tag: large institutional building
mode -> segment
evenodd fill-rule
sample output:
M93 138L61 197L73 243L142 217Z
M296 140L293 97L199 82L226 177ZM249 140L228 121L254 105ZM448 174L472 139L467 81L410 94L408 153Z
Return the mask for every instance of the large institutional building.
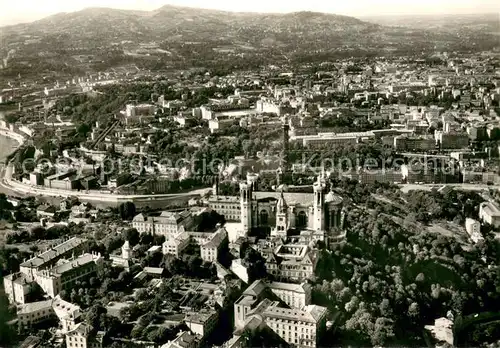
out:
M49 297L54 298L64 289L73 289L77 282L90 278L96 271L98 263L102 262L101 254L85 253L87 246L87 240L80 238L74 237L24 262L20 266L20 272L14 273L4 277L4 285L5 291L11 303L23 304L29 302L30 294L35 290L38 285Z
M135 216L132 221L132 227L136 229L140 233L146 233L156 235L162 235L166 237L169 235L173 235L179 233L182 227L187 229L192 226L193 218L189 211L175 212L164 211L158 216L146 216L142 213Z
M262 280L257 280L248 287L234 305L235 331L234 336L238 336L247 329L251 330L260 327L267 327L288 344L298 347L316 347L326 327L327 308L310 304L310 288L305 284L299 285L273 282L268 284ZM280 304L279 299L285 302L292 308L286 308Z

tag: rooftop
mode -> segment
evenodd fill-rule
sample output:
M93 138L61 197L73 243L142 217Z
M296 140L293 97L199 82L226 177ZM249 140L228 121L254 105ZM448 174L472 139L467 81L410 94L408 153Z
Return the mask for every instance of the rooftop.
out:
M319 322L324 315L326 315L327 309L323 307L315 305L310 305L306 306L303 310L283 308L276 305L278 304L274 304L266 309L263 314L268 317L278 318L288 320L296 320L308 322L315 324Z
M97 261L100 257L100 256L92 254L86 253L74 259L57 266L51 269L51 274L55 275L59 275L65 273L74 269L88 264Z
M27 314L35 312L42 310L47 310L52 308L52 300L44 300L46 301L41 301L30 303L25 304L18 306L17 311L17 315L23 314Z
M216 196L212 196L209 198L209 202L228 202L239 203L240 197L238 196L224 196L214 195Z
M295 292L304 293L306 288L310 287L310 285L305 283L303 284L284 283L282 282L270 282L269 284L269 288L271 289L291 291Z
M191 347L196 345L194 342L199 341L199 337L187 331L183 331L185 332L180 332L176 338L172 341L161 346L161 348L184 348Z
M23 273L17 272L18 273L13 273L6 276L5 277L5 278L14 282L21 285L26 285L33 282L34 281L32 277L29 275Z
M58 296L53 300L52 306L56 314L59 318L67 318L65 317L73 318L80 311L80 307L79 306L63 300Z
M221 243L227 238L227 232L222 228L217 231L217 232L213 234L210 238L202 247L205 248L218 248Z
M267 284L262 280L261 279L254 281L243 293L243 295L251 296L256 297L260 295L267 287Z
M481 203L480 207L484 210L484 212L491 216L500 217L500 210L499 206L495 203L490 201L491 202L485 202Z
M24 262L19 266L23 267L36 268L41 267L45 264L76 248L83 244L87 240L82 238L74 237L48 250L25 262Z
M215 315L217 313L213 310L203 310L205 311L200 311L196 312L188 313L185 318L185 321L188 322L203 324L206 322Z

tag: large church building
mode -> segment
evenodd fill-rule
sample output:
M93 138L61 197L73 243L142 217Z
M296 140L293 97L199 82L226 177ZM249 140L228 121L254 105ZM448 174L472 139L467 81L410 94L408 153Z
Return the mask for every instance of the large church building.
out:
M241 227L243 235L248 235L252 228L265 227L271 227L271 236L281 237L286 240L291 231L302 231L311 236L312 239L325 241L325 236L337 234L341 226L343 199L332 192L326 193L326 180L325 175L321 174L313 186L313 193L303 193L285 192L281 190L277 192L255 192L256 182L256 177L252 175L248 176L246 182L240 184L240 201Z

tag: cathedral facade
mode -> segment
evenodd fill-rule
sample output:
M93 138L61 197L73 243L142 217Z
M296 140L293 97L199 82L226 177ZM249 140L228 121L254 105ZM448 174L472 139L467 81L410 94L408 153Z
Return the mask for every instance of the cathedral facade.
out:
M248 176L246 182L240 184L240 200L242 231L247 236L252 228L263 227L271 227L271 236L281 237L286 239L291 231L299 232L310 235L316 240L324 240L325 235L335 234L341 227L343 199L332 192L326 193L326 178L322 173L313 186L313 193L274 192L254 192L257 177L253 175Z

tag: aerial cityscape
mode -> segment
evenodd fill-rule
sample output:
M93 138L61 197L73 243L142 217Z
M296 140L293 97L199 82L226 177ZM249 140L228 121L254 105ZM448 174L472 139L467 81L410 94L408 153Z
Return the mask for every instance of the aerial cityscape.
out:
M200 8L197 2L136 6L126 0L120 9L84 6L84 0L64 5L48 0L46 9L36 3L24 16L16 5L0 17L0 329L0 347L11 348L243 348L266 347L500 347L500 9L486 0L448 12L424 2L430 11L420 14L401 10L401 15L384 15L384 9L356 10L368 4L362 0L343 5L336 14L312 1L307 10L247 10L247 6Z

